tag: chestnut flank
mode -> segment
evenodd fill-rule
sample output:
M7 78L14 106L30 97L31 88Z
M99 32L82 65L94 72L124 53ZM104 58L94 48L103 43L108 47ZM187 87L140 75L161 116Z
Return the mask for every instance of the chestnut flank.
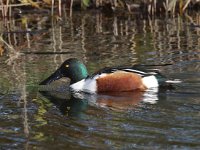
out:
M142 78L138 75L134 73L129 73L122 71L117 71L117 72L109 74L103 77L97 79L97 91L100 92L115 92L120 91L118 92L127 91L139 90L143 91L147 88L145 86L142 82Z

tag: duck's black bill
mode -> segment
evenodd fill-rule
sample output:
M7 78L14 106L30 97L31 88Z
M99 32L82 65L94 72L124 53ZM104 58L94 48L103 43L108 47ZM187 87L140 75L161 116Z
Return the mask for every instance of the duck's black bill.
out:
M63 77L62 72L61 74L60 70L58 70L55 72L50 76L46 79L42 81L39 85L45 85L50 84L50 83Z

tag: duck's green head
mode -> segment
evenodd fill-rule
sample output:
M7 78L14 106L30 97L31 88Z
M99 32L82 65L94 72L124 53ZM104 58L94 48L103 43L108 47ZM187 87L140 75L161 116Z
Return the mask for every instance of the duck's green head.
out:
M40 83L40 85L44 85L49 84L53 81L57 80L63 77L67 77L71 79L70 84L76 83L77 82L87 77L88 75L88 73L86 67L82 62L75 58L69 58L71 59L67 59L53 74L46 79Z

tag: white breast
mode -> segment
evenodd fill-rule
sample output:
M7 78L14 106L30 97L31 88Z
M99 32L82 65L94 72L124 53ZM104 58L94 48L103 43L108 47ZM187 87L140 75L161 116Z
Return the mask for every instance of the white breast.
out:
M91 93L95 93L97 92L97 88L96 79L97 79L101 77L105 76L105 74L100 74L102 75L98 75L94 76L91 80L90 78L84 79L71 85L70 84L70 88L74 91L81 91Z

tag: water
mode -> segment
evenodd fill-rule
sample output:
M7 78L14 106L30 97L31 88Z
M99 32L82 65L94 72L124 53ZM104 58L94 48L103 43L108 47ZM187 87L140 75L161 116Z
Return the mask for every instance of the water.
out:
M199 27L192 26L190 20L184 17L167 18L145 18L138 15L134 15L118 14L109 16L95 12L83 13L74 12L72 19L66 17L61 21L52 21L47 17L42 15L36 18L39 23L34 22L35 18L31 18L28 23L28 27L35 31L41 31L30 33L5 33L4 36L15 47L15 51L11 49L3 52L3 54L0 58L1 71L0 86L0 149L119 149L200 149L200 131L200 89L200 57L199 53L200 45L200 36ZM90 73L94 72L101 68L108 66L131 65L139 63L142 64L172 64L172 65L157 68L169 78L181 79L183 83L176 86L175 90L162 90L157 93L153 92L139 93L119 93L92 95L84 94L73 94L68 91L67 81L63 80L56 82L51 86L47 86L43 92L38 91L42 89L37 84L43 80L58 68L63 61L72 57L76 57L83 61L86 65ZM198 25L199 21L199 14L191 14L192 21ZM17 21L10 25L12 29L22 22ZM19 26L23 31L25 26Z

